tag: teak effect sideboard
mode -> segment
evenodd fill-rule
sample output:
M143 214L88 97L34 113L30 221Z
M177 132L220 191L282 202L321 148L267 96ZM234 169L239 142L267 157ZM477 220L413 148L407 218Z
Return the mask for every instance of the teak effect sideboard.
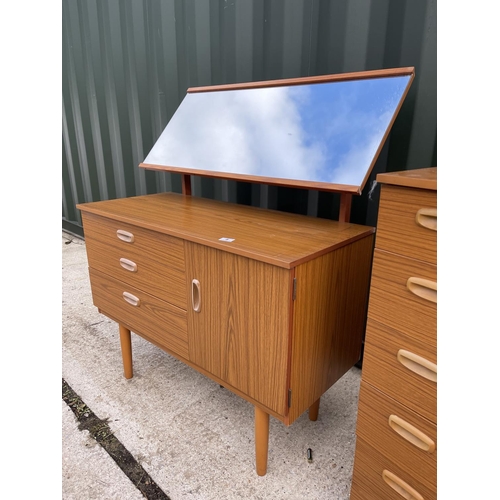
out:
M164 193L77 205L82 213L93 300L98 310L119 324L125 377L132 378L131 330L253 404L255 408L255 444L257 474L264 475L267 469L269 414L289 425L308 409L310 420L316 420L321 396L359 360L365 325L374 236L374 228L170 193Z

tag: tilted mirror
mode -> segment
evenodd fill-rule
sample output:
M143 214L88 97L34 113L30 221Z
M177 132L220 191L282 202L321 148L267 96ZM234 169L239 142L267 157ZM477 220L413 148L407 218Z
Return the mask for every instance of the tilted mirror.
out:
M406 95L414 75L413 67L397 69L262 82L190 89L152 149L140 166L144 168L263 183L311 188L330 191L360 194L365 184Z

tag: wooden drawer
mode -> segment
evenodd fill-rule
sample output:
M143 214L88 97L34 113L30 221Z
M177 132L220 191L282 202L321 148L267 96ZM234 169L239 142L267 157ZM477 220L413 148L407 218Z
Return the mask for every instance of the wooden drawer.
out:
M435 364L437 360L436 348L387 327L368 318L363 367L362 379L419 414L436 423L437 387L437 382L430 380L432 372L426 369L425 362ZM424 363L424 368L418 363Z
M94 269L89 269L93 299L94 305L104 313L128 328L138 334L142 333L161 346L174 353L188 359L187 312L181 309L120 281L114 279ZM133 305L135 296L138 305Z
M383 455L387 457L407 471L416 479L430 489L436 489L437 473L437 453L436 449L437 429L435 424L417 414L376 389L362 380L360 392L357 422L357 435Z
M428 262L437 265L437 231L421 225L419 223L430 226L435 223L437 229L437 218L425 214L437 208L437 196L436 191L386 185L382 185L377 227L376 247L388 251Z
M369 317L411 336L415 337L435 346L437 342L437 304L429 299L435 298L437 293L426 287L436 283L437 277L436 266L375 249L374 256L368 314ZM408 279L413 280L413 284L408 284ZM425 280L422 287L419 280Z
M356 452L350 500L435 500L437 496L436 488L429 488L413 477L412 472L405 469L380 453L358 436L356 444ZM387 476L387 482L383 477Z
M185 279L185 269L183 241L177 238L91 214L83 213L83 220L88 261L90 267L101 271L142 290L147 290L149 293L186 310L187 303ZM127 240L127 234L132 235L132 242L124 241L118 237L117 231L124 231Z

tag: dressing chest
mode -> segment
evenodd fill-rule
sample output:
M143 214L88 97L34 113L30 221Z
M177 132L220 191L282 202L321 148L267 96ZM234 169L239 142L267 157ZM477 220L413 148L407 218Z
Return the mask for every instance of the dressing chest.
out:
M349 223L352 195L360 195L413 79L413 67L375 71L188 89L187 95L140 167L148 170L181 174L183 194L163 193L80 204L86 243L93 300L99 310L119 324L125 377L132 377L131 331L138 334L255 405L255 445L257 474L264 475L267 469L269 421L270 414L288 426L309 408L309 418L316 421L321 396L359 360L365 327L375 228ZM192 175L231 180L326 191L339 194L338 221L206 199L192 195L191 180Z

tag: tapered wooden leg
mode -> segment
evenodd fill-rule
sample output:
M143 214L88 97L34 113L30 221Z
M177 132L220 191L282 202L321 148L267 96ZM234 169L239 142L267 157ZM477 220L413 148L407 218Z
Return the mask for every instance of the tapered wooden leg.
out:
M269 432L269 414L255 406L255 443L256 465L256 471L259 476L264 476L267 471L268 450Z
M131 338L131 334L130 330L120 324L119 327L121 348L125 378L129 379L133 377L132 355Z
M320 397L318 400L313 403L309 409L309 419L312 421L316 421L318 417L320 402Z

